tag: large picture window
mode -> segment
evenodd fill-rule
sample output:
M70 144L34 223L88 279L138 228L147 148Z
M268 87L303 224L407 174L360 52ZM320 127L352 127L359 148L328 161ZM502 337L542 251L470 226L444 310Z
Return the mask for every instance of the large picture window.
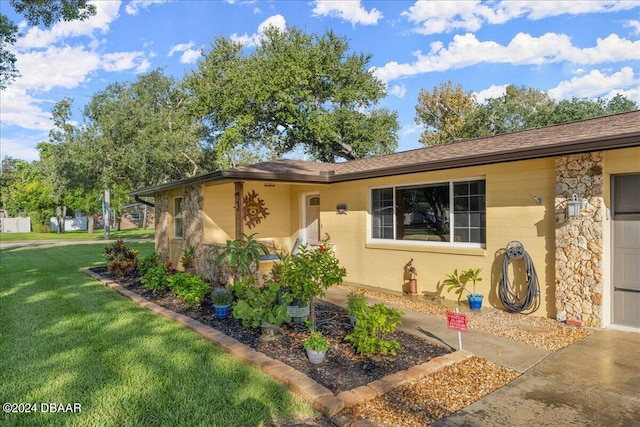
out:
M174 200L174 238L183 238L183 220L182 201L182 197L176 197Z
M370 236L374 239L455 243L468 243L485 244L486 236L485 180L474 180L472 181L458 181L380 188L372 189L371 196L372 227Z

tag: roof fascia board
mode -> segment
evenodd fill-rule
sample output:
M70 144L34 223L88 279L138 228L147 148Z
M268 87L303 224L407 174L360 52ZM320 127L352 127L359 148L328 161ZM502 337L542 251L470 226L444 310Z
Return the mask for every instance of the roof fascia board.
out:
M623 137L617 136L606 142L602 138L545 147L539 147L464 157L424 162L407 165L367 171L363 171L341 174L334 177L331 181L333 183L406 174L457 168L526 160L595 151L601 151L640 146L640 134L633 134Z
M399 166L340 174L333 171L321 171L316 174L305 174L249 171L239 170L224 170L150 187L140 189L130 193L131 195L146 196L152 196L156 193L193 184L235 180L246 180L317 184L326 184L397 175L455 168L476 166L513 161L517 161L594 151L600 151L640 146L640 133L636 132L624 135L617 135L607 138L601 137L540 147L535 147L449 159L437 160Z

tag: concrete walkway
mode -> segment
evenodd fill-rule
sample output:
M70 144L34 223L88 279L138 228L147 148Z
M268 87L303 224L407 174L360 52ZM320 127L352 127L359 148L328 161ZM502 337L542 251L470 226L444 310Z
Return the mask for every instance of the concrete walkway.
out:
M493 393L444 419L431 425L436 427L455 426L582 426L624 426L635 427L640 425L640 333L609 330L602 330L574 344L556 352L515 380Z
M517 371L521 373L529 369L550 355L550 351L537 348L479 331L470 330L466 333L462 333L462 343L463 349L497 364ZM459 350L458 333L448 329L446 321L408 310L402 308L405 314L402 318L403 324L399 329L403 331L439 344L448 346L455 350ZM323 299L340 306L346 307L348 290L342 287L332 287L327 290L327 294ZM369 303L380 302L367 297Z

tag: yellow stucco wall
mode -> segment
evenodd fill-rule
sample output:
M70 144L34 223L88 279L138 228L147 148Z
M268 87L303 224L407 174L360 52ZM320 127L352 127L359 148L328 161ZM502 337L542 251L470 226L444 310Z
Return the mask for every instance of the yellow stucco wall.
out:
M555 306L553 291L554 277L554 197L555 179L553 158L502 164L357 181L327 186L321 194L322 231L330 234L332 243L336 244L336 254L347 269L346 281L401 292L405 283L404 266L412 257L418 272L418 291L437 293L439 284L455 269L482 268L482 282L478 283L478 292L484 294L486 303L496 306L500 305L497 289L502 267L502 250L510 240L519 240L533 259L540 280L542 308L536 314L551 315ZM487 243L485 248L472 248L446 244L430 245L423 242L409 242L389 241L384 243L368 241L370 193L371 188L383 186L415 184L474 178L484 178L486 182ZM335 208L338 203L347 203L349 211L347 215L336 215ZM458 298L444 290L440 294L449 300ZM542 197L542 204L538 206L533 196ZM512 281L514 272L510 271Z

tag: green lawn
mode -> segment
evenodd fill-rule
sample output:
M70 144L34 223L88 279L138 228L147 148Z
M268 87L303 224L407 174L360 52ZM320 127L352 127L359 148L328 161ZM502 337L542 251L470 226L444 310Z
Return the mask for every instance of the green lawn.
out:
M80 272L82 267L104 264L102 244L31 248L0 249L0 401L35 405L36 413L0 413L0 425L133 426L148 425L267 426L279 420L313 416L313 410L284 387L259 371L238 361L193 332L167 319L153 315ZM65 409L82 408L80 413L51 413L51 403L63 404ZM152 243L130 244L144 256L152 252Z
M95 229L92 235L85 231L70 231L63 233L38 233L34 232L24 233L0 233L0 241L5 242L18 242L44 240L49 241L56 240L103 240L104 231L101 229ZM122 239L137 238L154 238L154 229L128 229L115 232L111 231L110 236L111 239L122 238Z

